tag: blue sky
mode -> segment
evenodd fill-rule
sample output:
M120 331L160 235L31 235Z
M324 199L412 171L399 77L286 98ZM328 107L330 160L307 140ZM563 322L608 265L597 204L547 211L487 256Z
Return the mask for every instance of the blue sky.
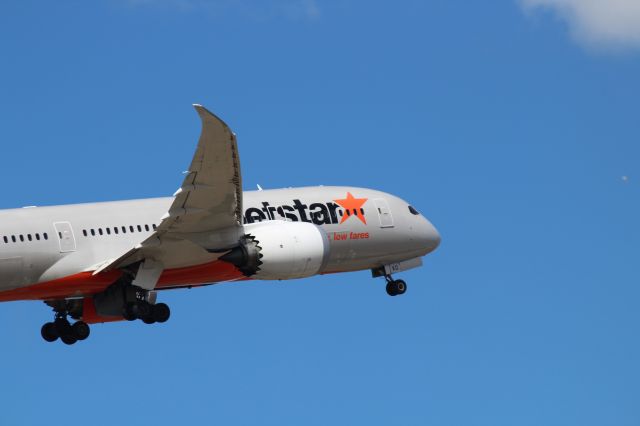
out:
M172 308L172 319L163 325L119 323L94 326L90 340L72 347L42 342L38 327L50 318L49 308L38 302L17 302L0 305L3 401L0 424L31 425L81 418L95 425L127 424L326 425L637 425L640 421L639 198L640 9L631 0L612 0L604 10L595 0L549 0L360 2L353 0L202 1L194 0L114 0L95 2L4 1L0 7L0 139L3 149L3 208L172 195L191 157L200 129L191 104L198 101L225 119L238 135L245 188L340 184L380 188L409 200L430 218L444 237L439 250L425 259L425 267L401 274L410 287L404 297L388 298L382 281L362 272L281 283L263 282L228 284L160 295Z

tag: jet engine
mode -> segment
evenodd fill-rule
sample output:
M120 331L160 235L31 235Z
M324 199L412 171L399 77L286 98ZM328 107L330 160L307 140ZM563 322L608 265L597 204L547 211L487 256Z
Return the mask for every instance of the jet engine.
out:
M277 280L300 278L312 276L322 271L329 258L329 242L326 233L316 225L305 222L269 221L244 225L245 235L241 238L240 245L224 255L219 259L234 264L245 276L258 279Z

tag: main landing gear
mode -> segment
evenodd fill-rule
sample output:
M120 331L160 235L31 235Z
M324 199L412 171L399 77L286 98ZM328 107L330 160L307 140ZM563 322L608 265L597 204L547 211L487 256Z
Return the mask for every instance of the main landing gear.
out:
M170 310L168 305L164 303L155 303L157 293L132 286L121 286L117 285L107 291L93 297L93 301L97 316L110 317L116 320L124 318L129 321L138 319L147 324L160 323L166 322L170 316ZM55 300L44 302L52 307L55 314L52 322L45 323L41 329L41 335L46 342L53 342L59 339L68 346L74 344L78 341L85 340L90 334L90 326L81 319L87 318L83 299L70 299L68 300ZM71 323L69 318L76 321Z
M145 324L164 323L170 318L170 309L167 304L163 303L152 304L144 300L138 300L135 302L131 302L126 304L123 311L123 316L126 320L131 321L138 319L142 320Z
M401 280L395 280L389 275L385 275L385 279L387 280L386 291L389 296L394 296L401 295L405 293L407 288L405 281Z
M57 312L53 322L48 322L43 325L41 329L41 336L48 342L54 342L59 338L62 342L68 345L74 344L78 341L85 340L90 334L90 328L88 324L82 321L77 321L72 324L68 321L66 312Z
M137 319L142 320L145 324L164 323L170 318L170 309L168 305L164 303L156 303L156 297L157 293L153 291L149 291L135 286L125 286L123 293L123 297L121 307L121 313L124 319L128 321L133 321Z

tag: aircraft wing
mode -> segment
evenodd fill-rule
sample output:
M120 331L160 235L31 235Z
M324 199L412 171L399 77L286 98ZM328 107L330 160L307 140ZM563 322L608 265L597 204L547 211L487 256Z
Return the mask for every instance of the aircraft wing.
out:
M224 251L237 243L240 234L242 221L242 196L241 173L239 158L235 135L225 123L201 105L193 105L202 120L202 130L195 154L181 186L175 193L173 202L155 230L149 237L117 258L108 260L96 267L94 274L143 261L149 265L156 264L155 269L166 267L180 259L193 259L211 256L210 252Z
M181 187L175 192L173 204L156 230L159 236L172 232L187 233L208 231L242 225L242 192L240 163L235 135L225 123L202 106L194 105L202 121L202 130L196 151Z

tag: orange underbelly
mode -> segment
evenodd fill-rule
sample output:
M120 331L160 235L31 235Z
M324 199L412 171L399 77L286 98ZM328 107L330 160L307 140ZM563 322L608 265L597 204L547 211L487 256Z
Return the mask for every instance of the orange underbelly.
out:
M93 295L102 291L117 280L121 273L116 270L94 275L90 272L83 272L54 280L0 292L0 302L22 300L49 300ZM163 272L155 289L184 286L195 286L212 283L245 279L244 275L234 266L226 262L216 261L210 263L188 267L167 270Z

